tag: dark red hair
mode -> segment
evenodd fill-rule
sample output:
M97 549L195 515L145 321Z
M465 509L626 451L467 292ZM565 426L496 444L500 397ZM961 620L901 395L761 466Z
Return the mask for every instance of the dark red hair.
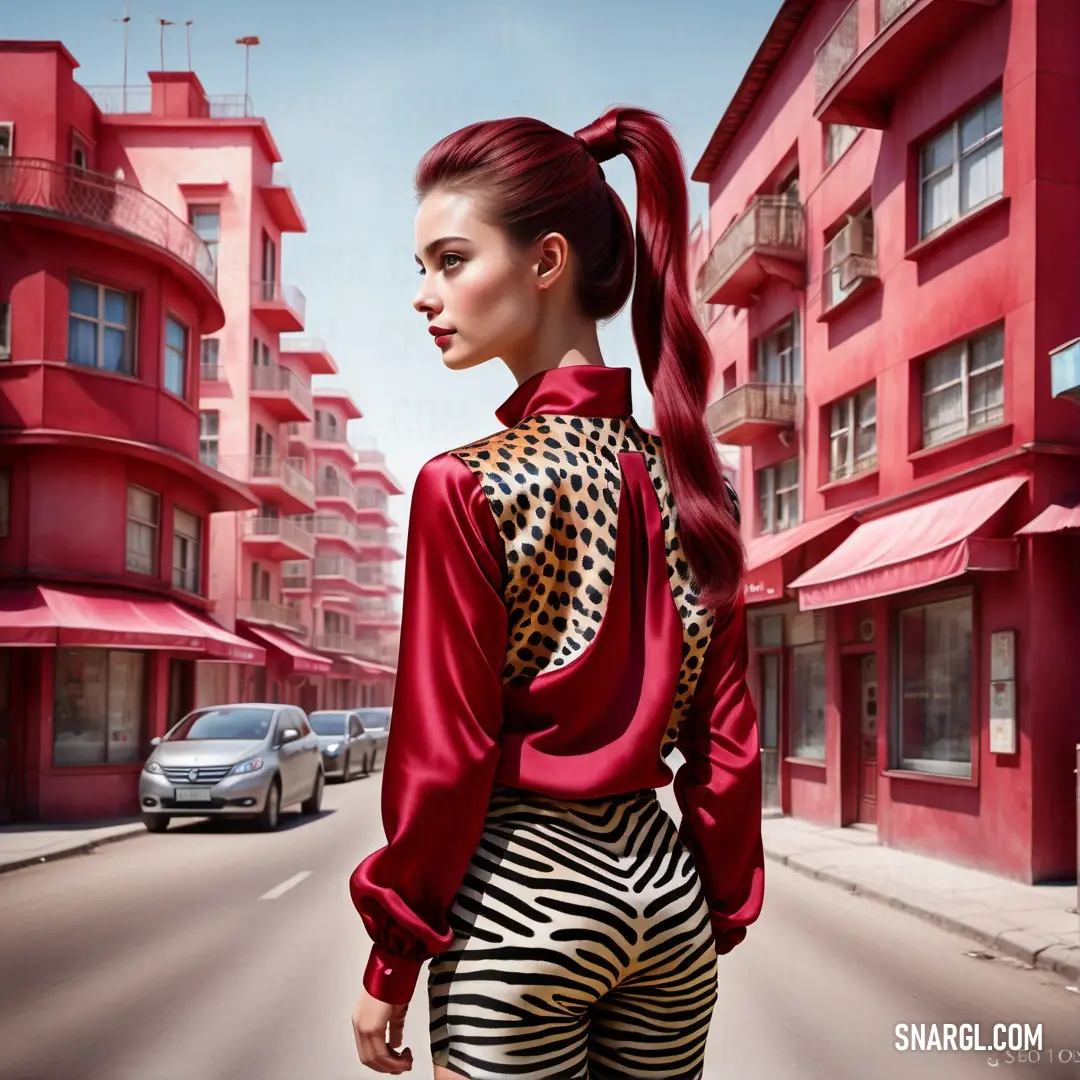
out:
M657 114L637 108L615 108L572 136L530 117L474 123L445 137L425 154L416 171L416 189L421 198L434 189L477 190L491 216L519 244L527 247L551 231L564 235L580 266L576 288L582 313L598 320L613 318L625 305L633 286L632 327L644 379L651 393L676 510L680 542L694 577L701 603L724 611L741 593L743 552L733 503L728 494L715 444L704 419L711 361L709 345L693 313L688 280L688 195L681 153L665 122ZM621 198L607 183L599 162L624 153L634 169L638 189L636 234Z

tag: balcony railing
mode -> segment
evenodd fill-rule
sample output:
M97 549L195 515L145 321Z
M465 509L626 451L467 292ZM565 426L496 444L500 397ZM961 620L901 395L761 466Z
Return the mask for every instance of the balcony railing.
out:
M314 485L311 479L289 462L272 455L259 455L252 458L251 475L253 479L280 479L286 488L309 501L314 499Z
M357 510L375 509L384 512L388 511L388 497L385 491L368 486L355 488L355 506Z
M352 580L357 580L356 565L355 561L341 556L319 556L314 560L313 569L314 578L337 577L342 577Z
M275 281L255 281L252 287L252 302L256 305L284 305L298 316L301 323L305 321L306 311L306 297L300 289L293 285Z
M256 365L252 367L252 390L256 391L285 393L295 401L309 415L312 409L312 390L293 371L280 365L271 365Z
M212 286L215 280L214 262L208 248L189 225L162 204L141 190L107 175L46 159L11 157L0 157L0 210L22 211L89 224L132 237L168 253L198 273Z
M915 0L879 0L878 7L878 33L902 14L915 3Z
M853 0L816 52L814 72L815 80L815 103L819 102L858 55L859 48L858 17L859 0ZM883 7L888 0L881 0Z
M85 87L101 112L108 114L149 114L152 110L152 88L148 86L129 87L106 85ZM255 115L250 96L242 94L208 95L201 116L216 118L235 118Z
M725 232L713 247L698 276L698 290L702 302L747 307L757 290L771 276L780 276L794 284L800 284L804 273L805 254L804 215L801 203L786 196L761 195L754 198L748 208Z
M334 537L344 539L355 544L358 539L358 531L356 526L339 515L327 514L311 514L312 532L317 537Z
M338 498L352 502L358 494L350 482L341 477L323 475L318 478L316 490L317 496L324 498Z
M305 529L298 523L288 518L263 516L256 516L247 520L246 531L248 535L267 538L276 538L293 549L305 552L310 556L314 554L314 539L310 531Z
M290 560L282 563L282 590L311 590L311 564L309 560Z
M347 443L347 434L342 425L330 425L326 423L314 423L314 438L318 441L340 443Z
M359 584L367 586L384 586L390 583L390 576L381 565L362 564L357 567L356 578Z
M709 427L721 442L731 445L751 445L764 433L792 426L797 422L802 399L802 388L794 385L778 384L747 383L733 389L711 405L706 413Z
M355 639L353 635L346 632L334 631L322 631L316 635L316 647L323 650L337 652L353 652L355 645Z
M224 370L221 364L215 363L202 363L200 366L200 381L204 383L216 383L224 380Z
M303 627L300 612L286 605L260 599L237 599L237 618L246 621L266 623L298 630Z

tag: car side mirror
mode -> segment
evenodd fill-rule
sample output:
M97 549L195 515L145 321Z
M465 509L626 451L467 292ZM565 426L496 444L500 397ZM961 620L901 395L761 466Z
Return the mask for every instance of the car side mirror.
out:
M296 740L300 738L300 732L294 728L286 728L282 734L281 741L282 745Z
M158 746L162 741L161 737L153 737L150 741L150 745L154 747Z

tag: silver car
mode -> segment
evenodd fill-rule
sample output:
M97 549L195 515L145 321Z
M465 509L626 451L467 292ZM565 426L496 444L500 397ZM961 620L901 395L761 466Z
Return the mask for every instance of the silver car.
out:
M391 709L388 705L377 707L366 707L355 710L361 721L365 731L374 743L374 749L371 767L373 771L384 757L388 740L391 718Z
M140 775L139 796L143 819L149 832L164 832L172 817L209 817L254 818L262 830L276 830L282 808L299 802L303 813L311 816L320 810L325 781L318 739L301 709L278 704L246 703L198 709L186 716L161 739L151 740L154 748Z
M356 775L367 776L373 768L376 752L376 742L365 732L360 717L355 711L343 710L319 710L311 713L309 719L318 739L322 756L324 774L328 777L338 777L345 783Z

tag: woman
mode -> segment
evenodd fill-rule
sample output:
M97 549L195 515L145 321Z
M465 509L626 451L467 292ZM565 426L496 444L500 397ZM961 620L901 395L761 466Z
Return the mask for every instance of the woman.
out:
M573 136L523 117L470 125L437 143L418 166L417 259L423 279L416 300L448 368L465 370L499 356L519 387L497 412L501 431L427 462L412 496L399 668L382 794L387 843L351 876L351 896L374 942L353 1022L360 1060L379 1073L411 1070L411 1051L401 1051L403 1016L427 958L435 1080L570 1077L685 1080L699 1076L716 989L716 956L740 943L761 908L763 885L757 719L745 685L746 654L737 509L703 419L709 371L708 345L693 317L687 282L688 199L680 152L662 119L647 111L620 107ZM631 417L629 369L604 366L596 322L616 315L628 299L636 270L632 327L661 438L645 433ZM599 162L626 153L639 183L637 241L623 203L607 184ZM674 781L683 816L681 835L659 805L655 789L673 780L663 759L677 745L686 761Z

